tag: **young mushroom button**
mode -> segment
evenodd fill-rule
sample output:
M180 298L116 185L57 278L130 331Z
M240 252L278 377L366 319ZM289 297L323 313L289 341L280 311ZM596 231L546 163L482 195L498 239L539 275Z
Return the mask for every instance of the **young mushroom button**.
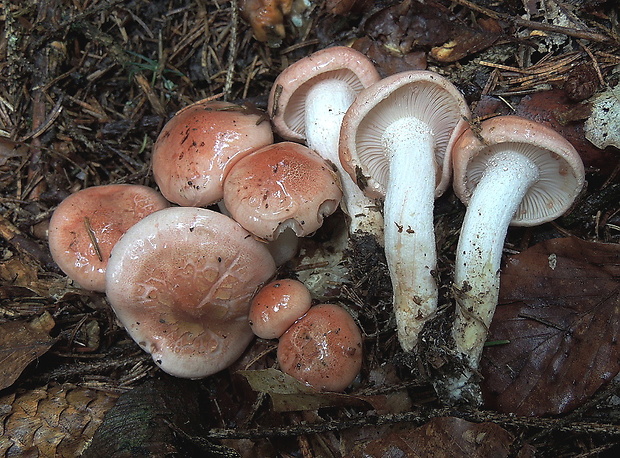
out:
M256 240L237 223L225 215L206 209L187 207L175 207L157 212L142 220L129 230L113 249L107 272L107 297L115 313L130 335L153 359L166 372L175 376L192 379L206 377L231 365L243 353L253 336L248 320L249 305L255 290L272 277L275 271L274 261L263 243Z
M50 221L48 238L51 255L63 272L85 289L101 292L105 292L105 274L109 257L113 247L124 233L132 226L146 216L156 211L169 207L169 203L156 190L140 185L119 184L90 187L74 193L61 202L54 212Z
M340 176L343 193L341 205L349 217L349 234L354 235L361 230L361 235L369 234L382 244L382 217L374 199L368 198L342 168L338 152L339 135L342 119L346 111L361 90L378 81L380 77L372 62L363 54L348 47L337 46L318 51L296 62L287 68L278 76L270 93L268 104L268 109L272 119L275 131L285 139L295 141L305 141L308 146L334 165Z
M339 306L331 304L320 304L313 307L289 328L280 339L277 351L277 358L282 371L311 386L323 391L343 391L349 386L360 372L362 364L362 338L361 333L355 322L346 310Z
M454 145L453 153L454 173L454 188L457 195L468 207L461 230L456 256L454 280L457 305L453 334L457 350L474 373L477 369L487 334L498 301L501 257L508 226L532 226L553 220L565 212L584 186L584 167L579 155L571 144L555 131L541 124L515 116L500 116L482 122L477 131L467 130ZM465 374L461 381L455 380L455 397L458 397L458 390L472 374Z
M399 341L404 351L411 351L416 347L419 334L424 324L436 310L438 299L438 288L435 280L436 252L433 219L434 198L442 194L449 184L451 166L449 153L452 142L465 128L469 110L463 97L451 83L439 75L428 71L414 71L391 75L359 93L343 119L340 141L340 156L343 166L370 197L384 198L384 228L386 257L393 288L393 298Z
M337 208L342 196L337 175L321 157L304 145L291 142L280 142L262 148L244 157L231 170L224 181L224 203L227 210L246 230L263 239L270 241L275 240L286 229L291 228L297 236L305 236L314 232L322 225L324 217L333 213Z
M310 292L302 282L292 279L282 279L273 281L261 288L252 300L250 307L249 318L251 328L258 337L269 339L279 338L292 324L309 310L312 300Z
M262 114L248 108L230 103L217 101L199 101L177 112L166 124L159 135L153 148L152 163L154 178L162 193L167 199L182 206L206 206L219 201L222 197L223 179L233 165L242 157L249 152L274 142L270 123Z

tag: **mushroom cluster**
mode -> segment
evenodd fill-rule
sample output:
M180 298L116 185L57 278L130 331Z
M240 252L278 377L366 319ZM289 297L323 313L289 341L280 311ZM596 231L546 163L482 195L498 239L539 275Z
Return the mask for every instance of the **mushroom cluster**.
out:
M352 316L342 306L325 303L312 306L312 295L303 283L292 279L275 280L264 286L256 295L251 302L249 318L251 326L256 336L267 339L279 339L277 357L281 370L308 385L323 391L343 391L350 385L360 372L362 365L362 335Z
M164 126L153 147L152 163L154 179L163 195L143 186L125 185L92 188L76 193L57 207L50 224L50 249L58 265L81 286L105 293L115 313L130 335L166 373L188 378L203 378L232 364L247 347L254 335L267 339L279 339L278 360L283 371L321 390L342 391L354 380L362 367L362 335L351 315L340 305L323 303L312 306L312 296L304 284L287 278L273 281L278 267L296 254L297 238L312 235L339 206L347 218L347 238L372 237L385 252L393 290L393 305L399 343L405 352L416 351L423 326L435 315L439 301L433 201L449 188L454 170L453 188L457 196L468 206L459 239L453 283L457 305L452 333L456 353L466 369L448 382L450 395L458 399L474 378L498 297L501 253L508 226L542 224L565 213L584 185L584 167L576 150L557 133L534 122L514 116L494 117L472 128L469 108L459 90L445 78L431 71L408 71L381 78L369 58L351 48L336 46L305 57L284 70L275 81L268 100L268 115L242 105L204 99L177 112ZM220 211L204 208L218 203Z

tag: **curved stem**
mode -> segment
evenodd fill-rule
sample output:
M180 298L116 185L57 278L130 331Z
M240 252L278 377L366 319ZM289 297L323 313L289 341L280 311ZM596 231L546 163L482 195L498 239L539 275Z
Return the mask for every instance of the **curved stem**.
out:
M310 90L306 98L305 125L307 145L333 164L336 168L340 178L343 194L342 204L344 212L350 217L349 233L354 234L359 231L374 235L380 244L383 238L382 232L383 222L380 211L375 202L364 194L341 165L338 149L340 129L344 115L356 96L356 92L345 82L337 79L326 79L315 84Z
M456 293L457 306L453 334L458 352L462 354L472 369L477 369L493 315L498 301L501 257L504 243L508 227L524 196L532 184L538 180L539 172L535 164L525 156L516 152L505 151L496 154L492 157L471 198L462 227L456 254L454 282Z
M436 252L433 216L436 169L434 157L434 138L428 126L415 118L406 118L393 124L383 133L383 142L385 150L390 157L390 174L384 205L384 225L386 257L394 291L393 298L399 341L405 351L412 351L417 344L418 336L424 324L436 310L438 299L438 289L434 276L436 265Z

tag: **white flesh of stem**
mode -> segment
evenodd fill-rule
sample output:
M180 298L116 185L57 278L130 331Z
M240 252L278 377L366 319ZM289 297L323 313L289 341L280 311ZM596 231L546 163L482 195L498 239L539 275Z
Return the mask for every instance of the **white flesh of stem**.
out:
M436 251L433 218L436 166L434 155L434 138L427 124L412 117L394 122L383 134L383 145L390 159L389 180L386 191L384 207L384 227L386 258L393 288L393 302L396 319L399 342L405 351L412 351L417 344L419 334L424 324L436 310L438 298L438 289L433 273L436 267Z
M492 318L498 301L500 276L499 272L503 247L508 227L524 196L532 184L536 182L539 176L538 167L529 159L518 152L501 152L494 155L474 191L467 209L460 236L456 254L454 283L456 290L457 307L453 334L457 349L465 358L472 369L477 369Z
M366 197L342 166L339 157L339 138L342 121L344 115L356 96L356 92L345 82L334 79L326 79L314 85L308 93L306 100L305 123L307 146L319 153L322 157L335 165L340 179L343 193L342 206L344 211L350 218L349 232L353 234L358 231L375 235L378 242L382 243L382 231L383 221L379 210L373 200Z

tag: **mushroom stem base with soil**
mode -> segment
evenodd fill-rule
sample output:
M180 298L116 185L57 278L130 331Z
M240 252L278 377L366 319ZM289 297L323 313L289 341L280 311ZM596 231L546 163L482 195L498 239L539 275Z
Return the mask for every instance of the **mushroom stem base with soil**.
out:
M427 124L413 117L408 117L394 122L385 130L382 139L386 153L391 156L389 173L390 177L384 204L384 226L386 257L393 288L393 303L396 319L399 343L405 351L411 351L416 347L419 333L426 322L437 309L438 289L434 276L434 271L436 264L436 252L433 219L433 212L436 181L436 164L432 152L435 146L433 134Z
M310 89L306 98L305 127L307 145L333 164L336 168L340 178L343 195L341 203L344 212L349 216L349 233L354 234L359 231L374 235L379 243L383 243L383 237L382 233L383 221L379 208L374 200L366 196L341 165L338 144L342 120L347 110L355 98L356 93L347 82L336 79L326 79L317 83Z
M535 163L520 153L513 151L506 151L496 154L492 157L471 198L462 227L456 254L454 281L457 306L453 332L457 352L463 357L467 374L463 374L449 383L455 399L461 398L460 392L477 370L488 331L498 300L499 290L501 255L508 227L527 191L539 179L539 171Z

